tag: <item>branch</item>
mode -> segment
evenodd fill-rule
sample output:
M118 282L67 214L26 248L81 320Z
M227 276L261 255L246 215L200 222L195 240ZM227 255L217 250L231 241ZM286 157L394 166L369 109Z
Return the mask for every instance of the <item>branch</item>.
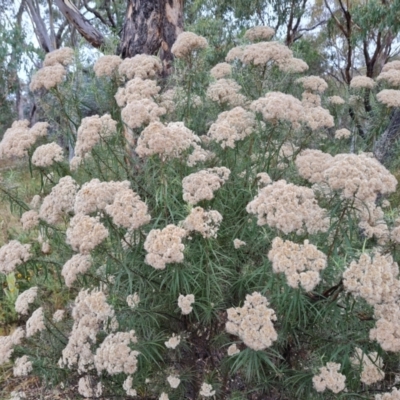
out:
M83 0L84 5L87 10L88 11L95 15L102 23L108 26L111 26L110 22L103 18L103 16L97 11L92 7L90 7L87 0Z
M115 28L116 28L116 24L111 13L110 7L109 0L106 0L105 2L105 6L108 18L112 27Z
M324 0L325 4L329 11L332 17L335 21L337 25L344 35L347 37L347 33L344 28L343 26L338 19L334 14L329 5L327 1L328 0Z
M65 17L76 30L92 45L97 48L99 48L106 42L102 34L90 24L90 22L82 15L77 7L68 0L55 0L55 2L62 13Z
M293 29L294 34L298 31L301 20L305 12L306 4L307 4L307 0L303 0L302 7L301 5L301 10L300 14L297 18L297 20Z
M298 30L299 33L305 31L311 31L315 29L319 26L327 22L327 20L325 19L321 21L309 28L302 28Z
M56 42L56 44L57 48L61 47L62 40L62 36L65 29L68 25L69 25L68 20L64 20L60 26L59 27L55 38Z
M33 23L35 34L43 50L47 53L56 50L55 49L48 35L47 30L44 24L44 22L31 0L27 0L26 3L28 7L28 12Z

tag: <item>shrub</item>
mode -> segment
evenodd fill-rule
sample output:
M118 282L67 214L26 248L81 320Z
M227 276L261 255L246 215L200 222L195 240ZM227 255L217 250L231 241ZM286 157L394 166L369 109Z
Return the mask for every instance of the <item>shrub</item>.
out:
M31 274L32 280L21 288L16 310L22 313L16 332L0 338L0 361L15 360L14 375L35 374L53 385L75 383L82 397L115 396L148 399L265 398L279 392L282 398L330 398L324 390L360 397L391 388L399 367L395 361L399 336L398 321L392 316L400 313L397 227L399 210L394 207L385 213L381 207L398 183L392 174L369 154L347 154L351 145L359 151L369 150L370 141L356 141L353 123L346 117L348 105L323 94L329 83L315 76L306 77L288 67L293 59L292 52L276 42L261 42L236 48L229 55L229 80L205 70L205 40L190 39L175 62L175 73L160 94L155 82L141 79L157 79L159 60L147 57L139 72L136 61L97 61L96 73L87 76L77 67L73 74L59 64L61 78L54 81L43 100L49 112L49 131L57 129L77 152L71 163L56 156L51 164L31 164L32 175L41 177L42 187L31 205L19 199L1 182L0 187L23 215L24 230L0 249L0 280L17 273ZM13 125L0 144L1 155L11 154L12 135L26 136L29 126L24 120ZM98 103L85 118L80 111L88 91ZM19 155L31 158L39 144L26 140ZM373 99L375 117L386 107ZM374 371L374 379L367 378L363 365ZM123 74L132 79L122 90ZM345 135L334 135L339 128L349 130ZM302 98L299 82L309 91ZM360 268L367 259L370 268ZM385 326L392 337L384 337ZM98 72L106 65L107 74Z

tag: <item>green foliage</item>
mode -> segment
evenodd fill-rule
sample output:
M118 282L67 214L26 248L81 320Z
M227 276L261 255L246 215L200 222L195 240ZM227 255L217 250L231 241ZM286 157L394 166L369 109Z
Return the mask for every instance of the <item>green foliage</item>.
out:
M381 2L377 0L373 0L358 4L352 9L352 16L357 27L356 34L360 36L363 39L368 39L368 32L375 31L385 32L390 31L392 35L396 36L400 28L399 22L400 14L400 4L396 1Z

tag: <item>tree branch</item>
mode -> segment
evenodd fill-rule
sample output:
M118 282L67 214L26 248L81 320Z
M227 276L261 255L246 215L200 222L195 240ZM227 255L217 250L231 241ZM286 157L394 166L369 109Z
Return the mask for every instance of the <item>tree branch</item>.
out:
M105 2L105 6L108 19L109 19L110 25L114 28L116 28L116 24L111 13L109 1L110 0L106 0Z
M299 33L305 31L311 31L315 29L319 26L326 23L328 21L325 19L321 21L309 28L300 28L298 31Z
M62 36L64 32L65 29L69 24L68 20L65 19L59 27L55 38L57 48L61 47L62 40Z
M31 0L26 0L26 4L28 7L28 12L33 23L35 34L43 50L47 53L53 51L55 49L48 35L47 30L44 24L44 22L34 4Z
M91 12L93 14L104 24L108 26L111 26L110 22L105 19L101 14L92 7L90 7L87 0L83 0L84 5L87 11Z
M68 0L55 0L55 2L62 13L65 17L76 30L92 45L97 48L100 48L106 42L102 34L90 24L90 22L82 15L77 7Z

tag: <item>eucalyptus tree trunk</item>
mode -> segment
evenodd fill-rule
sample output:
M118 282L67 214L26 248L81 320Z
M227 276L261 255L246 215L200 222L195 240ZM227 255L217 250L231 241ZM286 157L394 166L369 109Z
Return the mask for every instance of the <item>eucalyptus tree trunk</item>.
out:
M169 73L173 56L171 52L171 48L177 37L183 30L183 0L128 0L127 8L119 48L119 52L123 58L132 57L139 54L159 55L163 63L165 75Z

